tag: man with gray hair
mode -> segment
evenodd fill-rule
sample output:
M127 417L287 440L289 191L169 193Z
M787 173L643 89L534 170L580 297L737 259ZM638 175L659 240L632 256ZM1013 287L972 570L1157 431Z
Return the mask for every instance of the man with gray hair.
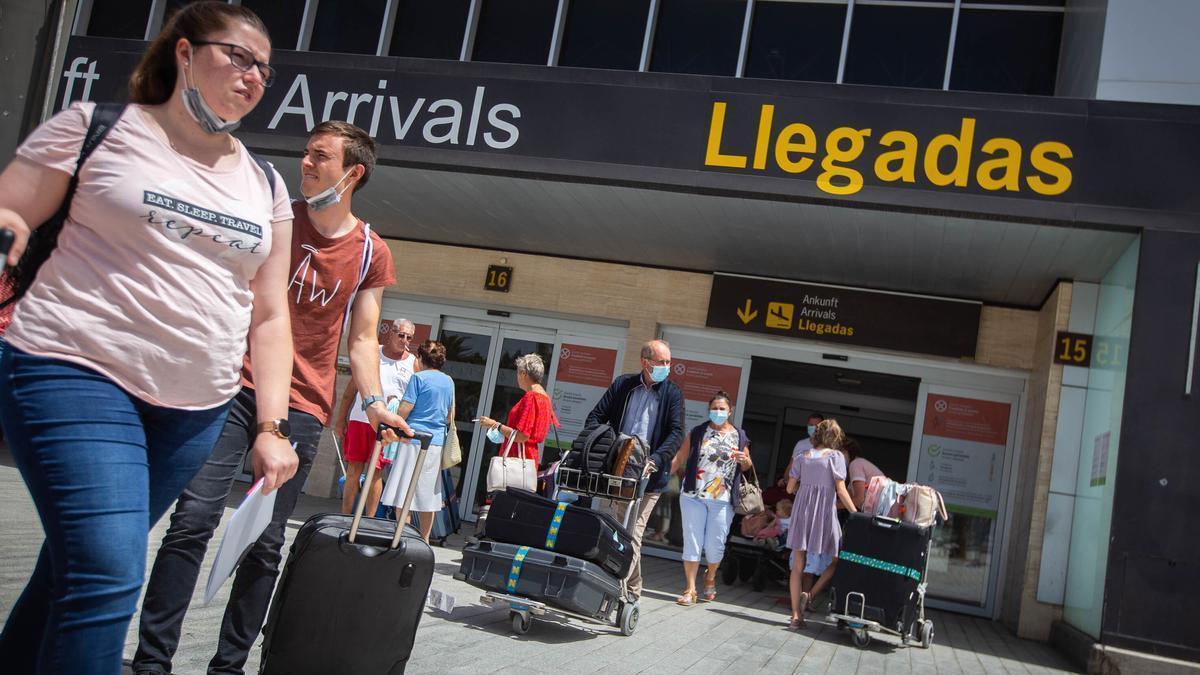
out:
M604 423L611 425L618 432L641 438L650 451L649 464L651 474L645 495L632 527L633 561L627 580L629 592L636 598L641 596L642 582L640 562L642 541L649 517L670 479L670 468L675 454L684 439L684 401L681 389L669 380L671 357L669 344L663 340L651 340L643 345L641 352L641 370L637 373L622 375L616 378L587 417L585 429Z
M352 514L359 491L359 478L364 472L375 442L375 432L361 408L361 397L351 379L342 395L334 419L333 432L336 438L342 438L342 452L347 467L342 502L343 513ZM379 327L380 352L379 357L380 379L385 400L402 398L415 367L415 355L410 349L415 336L415 326L410 320L401 318L390 321L383 321ZM383 488L382 471L377 471L371 484L366 487L366 501L364 513L372 516L376 511ZM382 459L376 468L382 468Z

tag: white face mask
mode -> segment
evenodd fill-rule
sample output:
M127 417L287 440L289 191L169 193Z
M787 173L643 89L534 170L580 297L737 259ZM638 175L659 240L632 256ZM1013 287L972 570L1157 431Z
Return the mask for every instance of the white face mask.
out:
M345 173L342 178L330 187L311 197L306 197L305 200L309 208L315 211L320 211L340 202L341 196L349 186L339 191L336 186L346 179L354 169L352 168Z
M208 105L191 77L190 59L185 66L185 87L182 93L182 97L185 108L191 116L205 132L210 134L227 133L234 131L240 124L240 120L225 121L216 114Z

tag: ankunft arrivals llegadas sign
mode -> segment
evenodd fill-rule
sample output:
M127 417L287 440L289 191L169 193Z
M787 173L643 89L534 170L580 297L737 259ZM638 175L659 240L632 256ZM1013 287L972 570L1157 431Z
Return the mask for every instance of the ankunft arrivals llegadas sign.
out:
M806 283L718 273L714 275L705 326L784 337L952 357L974 358L982 305L978 302L811 283Z
M238 132L250 146L262 150L292 151L314 125L328 119L348 120L368 130L381 145L381 162L686 189L719 190L734 193L1054 220L1084 220L1151 226L1149 219L1175 217L1191 228L1200 212L1200 192L1185 184L1200 147L1200 122L1163 106L1027 97L999 96L669 75L280 51L272 57L280 77ZM67 51L57 95L59 109L74 100L119 100L145 42L73 36Z

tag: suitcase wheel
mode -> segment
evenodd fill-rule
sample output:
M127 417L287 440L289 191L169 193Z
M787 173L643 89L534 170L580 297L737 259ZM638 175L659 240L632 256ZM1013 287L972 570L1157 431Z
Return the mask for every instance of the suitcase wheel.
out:
M531 627L532 619L528 612L510 611L510 618L512 631L519 635L523 635L527 633Z
M852 640L855 646L859 648L865 648L870 644L871 636L866 628L851 629Z
M920 636L921 646L926 649L930 649L934 633L934 629L933 622L927 620L922 623L920 627Z
M619 626L622 634L626 636L632 635L636 628L640 617L640 608L637 602L631 603L623 603L620 615L620 622Z

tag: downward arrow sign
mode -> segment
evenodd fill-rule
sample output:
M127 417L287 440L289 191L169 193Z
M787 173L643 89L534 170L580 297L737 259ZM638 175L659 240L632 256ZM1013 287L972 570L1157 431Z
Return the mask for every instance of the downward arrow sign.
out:
M758 310L751 311L751 300L747 299L745 302L745 309L739 308L736 311L739 318L744 324L748 324L758 316Z

